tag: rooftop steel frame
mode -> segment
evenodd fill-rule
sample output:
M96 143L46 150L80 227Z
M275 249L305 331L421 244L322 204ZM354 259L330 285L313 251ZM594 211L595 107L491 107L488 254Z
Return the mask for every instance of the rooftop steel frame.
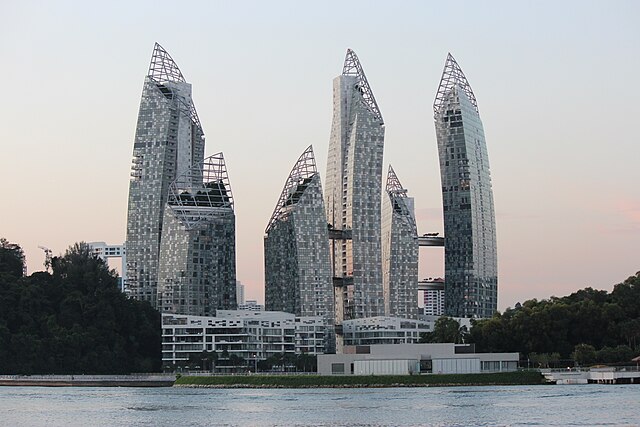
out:
M187 82L176 63L165 49L161 45L156 42L154 48L149 68L148 75L150 77L158 83L175 82Z
M478 112L477 100L468 81L459 65L451 54L452 53L448 53L443 72L433 106L434 112L434 117L437 117L440 109L444 103L450 92L455 87L459 88L465 92L474 108Z
M408 199L407 191L400 182L394 170L390 164L389 167L385 189L392 201L394 211L398 211L402 216L417 233L417 225L414 217L410 211L405 199Z
M213 217L223 216L233 212L234 202L223 153L221 152L205 158L198 168L191 168L179 176L170 184L169 191L168 204L188 229L192 229L198 224Z
M170 82L174 82L187 83L178 66L169 54L161 45L156 42L154 48L148 71L148 77L158 85L164 85ZM181 105L181 109L187 114L202 131L202 127L193 102L187 103L182 99L178 98Z
M295 196L300 190L300 186L307 183L318 173L312 145L309 145L300 156L294 165L286 181L275 208L264 233L268 234L273 225L277 222L288 209L288 206L294 205L298 202L300 193L296 199Z
M375 117L383 124L383 119L380 111L361 64L355 52L351 49L347 49L342 75L347 76L355 76L358 80L357 87L360 91L363 97L367 109L373 113Z

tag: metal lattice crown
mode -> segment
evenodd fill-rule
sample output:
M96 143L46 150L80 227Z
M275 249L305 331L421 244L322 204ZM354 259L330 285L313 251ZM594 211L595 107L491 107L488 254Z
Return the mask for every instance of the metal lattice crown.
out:
M158 83L173 82L186 82L186 81L179 68L175 62L164 48L156 42L154 48L149 68L148 75L150 77Z
M309 145L298 159L292 169L288 177L267 227L265 233L268 233L274 223L278 221L289 208L297 203L307 187L317 172L316 164L312 145Z
M452 55L448 53L443 72L439 86L434 103L434 117L437 115L445 100L453 88L458 88L465 92L474 108L478 113L477 101L470 85L460 67Z
M356 76L358 81L357 87L362 95L365 104L368 110L371 111L378 120L383 124L383 119L375 98L365 75L364 71L358 58L354 51L350 49L347 49L342 75L347 76Z
M189 169L178 177L170 184L168 202L176 214L187 226L192 227L198 223L220 213L222 215L233 212L234 202L223 153L218 153L204 159L198 166Z
M169 82L177 82L186 83L186 80L175 62L164 48L156 42L154 48L148 72L148 77L156 83L161 86ZM180 107L201 130L202 127L193 102L188 103L179 98ZM163 89L166 97L169 93L172 100L173 94L170 89Z
M395 213L401 215L404 220L407 221L410 226L417 231L417 227L414 216L410 209L406 199L408 198L407 191L400 182L394 170L390 164L387 177L386 188L388 196L389 196Z
M407 191L408 190L404 189L391 165L389 167L386 185L386 191L402 197L407 197Z

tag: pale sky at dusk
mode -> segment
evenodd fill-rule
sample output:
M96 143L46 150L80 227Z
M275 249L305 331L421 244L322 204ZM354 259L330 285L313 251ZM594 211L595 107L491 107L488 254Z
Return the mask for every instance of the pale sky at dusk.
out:
M246 286L246 297L263 301L263 233L288 173L302 151L312 143L324 183L332 109L332 79L340 73L347 47L357 52L386 123L384 176L389 162L415 201L419 232L443 232L439 168L432 106L447 52L452 53L464 71L476 95L486 134L496 208L500 310L526 299L565 295L586 286L608 290L640 269L640 54L640 1L459 1L455 2L295 1L182 2L144 1L85 2L0 0L0 80L4 83L0 115L0 179L3 196L0 208L0 236L20 244L26 252L29 273L43 269L42 244L59 254L76 241L103 241L118 245L125 240L129 174L140 95L155 41L169 52L193 87L193 98L206 135L206 155L224 151L235 200L237 223L237 276ZM442 249L421 248L420 278L443 276Z

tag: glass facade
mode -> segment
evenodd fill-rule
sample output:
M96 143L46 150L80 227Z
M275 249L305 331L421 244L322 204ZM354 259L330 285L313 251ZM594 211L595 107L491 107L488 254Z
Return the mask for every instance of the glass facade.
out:
M179 176L170 186L168 201L165 210L160 252L158 296L159 307L163 313L203 316L214 316L217 310L236 309L235 221L232 194L222 153L206 158L203 163Z
M204 135L191 98L191 85L186 82L176 64L162 47L156 43L149 71L144 83L135 136L131 177L129 190L126 247L127 257L128 290L132 298L148 301L157 308L157 291L161 236L163 231L164 211L170 183L180 174L202 161L204 154Z
M327 221L333 230L352 233L348 238L331 240L333 273L336 283L336 323L341 323L343 319L361 318L382 315L384 311L384 299L382 282L381 253L381 192L384 133L385 129L382 117L358 59L353 51L348 50L342 74L333 80L333 119L328 152L326 194Z
M445 314L456 317L491 317L497 308L497 261L495 215L489 164L483 127L480 118L475 97L462 71L451 55L449 54L434 106L434 113L440 163L443 203L445 243Z
M382 241L383 283L385 306L386 316L408 318L418 318L418 240L413 199L407 196L407 190L403 188L392 167L390 165L387 180L385 194L383 198L382 219Z
M326 345L327 351L331 351L334 347L332 330L334 310L333 289L330 265L329 240L320 177L317 171L312 149L310 145L300 157L289 175L268 226L264 240L265 272L265 305L267 311L282 311L301 316L322 316L329 326Z

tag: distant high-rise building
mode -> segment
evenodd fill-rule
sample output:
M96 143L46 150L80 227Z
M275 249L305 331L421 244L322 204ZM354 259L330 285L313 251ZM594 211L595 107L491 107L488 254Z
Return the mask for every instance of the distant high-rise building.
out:
M383 199L382 218L382 271L386 316L406 318L418 318L418 264L419 250L413 198L407 196L407 190L403 188L393 168L389 166L385 195Z
M180 175L202 162L204 155L204 135L191 96L191 85L187 82L174 61L162 47L156 42L148 73L144 82L133 151L133 161L129 191L126 247L128 284L130 295L136 299L148 301L157 308L158 265L160 257L160 248L164 225L163 218L170 184Z
M121 258L121 276L119 279L119 286L122 291L126 291L127 289L126 252L125 245L108 245L104 242L91 242L87 245L93 250L94 254L106 262L111 258Z
M313 151L310 145L298 159L287 179L265 232L264 243L265 269L265 306L268 311L282 311L301 316L322 316L326 318L328 326L333 324L334 308L334 298L330 262L328 229L319 172L318 174ZM330 331L327 335L328 341L333 337ZM329 341L326 346L332 347Z
M463 72L453 57L449 53L434 104L434 116L439 152L443 202L445 245L445 314L456 317L491 317L497 308L497 260L494 204L487 151L483 127L480 117L475 96Z
M202 163L178 176L169 188L169 196L165 209L161 242L158 282L158 304L162 312L202 316L214 316L217 310L227 310L236 309L235 218L232 193L222 152L206 158Z
M335 237L342 233L342 238L331 238L332 261L336 287L336 321L339 325L345 319L372 317L384 314L384 300L381 261L381 194L383 150L385 129L381 114L361 65L355 53L350 48L347 52L342 74L333 80L333 119L328 154L326 191L325 196L328 222Z
M240 305L245 303L245 287L240 281L236 281L236 296L237 304Z
M445 302L444 279L438 278L422 283L424 283L424 314L428 316L440 316L444 315L445 306Z

